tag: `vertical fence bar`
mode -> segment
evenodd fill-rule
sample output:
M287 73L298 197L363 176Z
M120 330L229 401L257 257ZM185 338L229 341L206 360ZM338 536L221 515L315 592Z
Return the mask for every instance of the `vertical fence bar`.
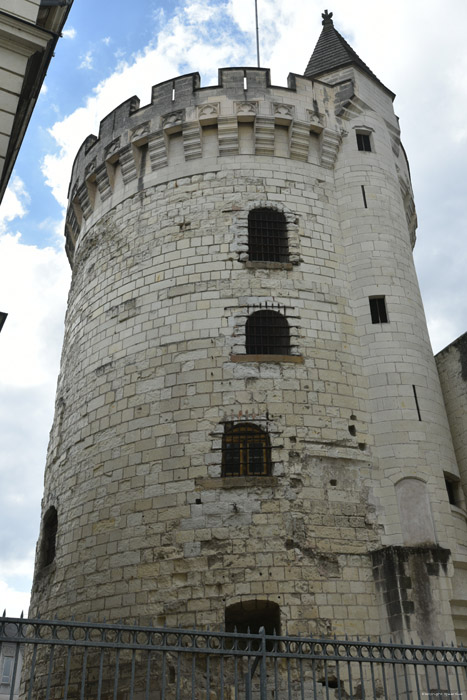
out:
M15 655L14 659L12 679L11 683L10 696L10 700L14 700L17 671L19 656L20 642L15 643Z
M49 700L50 696L50 692L52 676L52 672L55 646L51 644L51 650L49 660L48 674L47 681L46 696L46 700Z
M317 659L313 658L312 663L312 673L313 691L314 697L317 697L316 673L316 660Z
M279 689L278 685L279 681L278 676L278 660L276 655L273 660L273 664L274 684L274 697L277 698L279 697ZM276 646L277 642L275 642Z
M362 700L366 700L366 694L364 678L363 673L363 666L362 661L359 661L359 668L360 674L361 688ZM374 685L374 679L372 679L373 681L373 690L375 690Z
M438 667L435 663L434 667L435 669L436 687L437 685L436 691L439 692L441 691L440 684L438 669Z
M234 700L238 700L238 684L239 680L238 671L238 658L235 654L234 667L234 676L235 692L235 696Z
M414 671L415 679L417 694L417 700L420 700L421 698L419 683L418 674L418 667L415 663L414 666Z
M353 697L353 693L352 674L352 670L351 665L352 667L352 662L348 660L347 665L348 674L350 695L351 699Z
M29 677L28 700L31 700L34 682L35 666L36 662L37 648L37 642L33 647L33 652L32 656L31 669Z
M148 650L147 659L146 681L145 696L145 700L149 700L150 692L150 683L151 661L151 652L152 651Z
M119 664L120 650L121 649L117 648L116 653L115 667L114 678L114 689L113 700L117 700L118 687L119 677Z
M300 686L301 696L301 700L305 700L304 689L304 683L303 664L303 660L301 657L299 660Z
M101 649L100 655L99 672L98 681L98 685L97 700L101 700L102 682L103 669L104 649Z
M225 656L221 655L220 660L220 700L224 700L224 657Z
M132 651L131 672L131 679L130 684L131 682L130 693L130 700L133 700L134 694L135 672L136 655L136 651L134 648Z
M67 653L67 657L65 673L64 699L62 700L68 700L69 679L70 677L71 654L72 647L68 645Z
M406 697L407 699L411 696L410 695L408 684L407 667L407 665L406 664L403 664L404 677L405 683L405 687Z
M181 678L181 648L177 653L177 663L176 686L176 700L180 700ZM178 642L178 646L181 647L181 635L179 635Z
M398 684L397 680L397 676L396 665L393 660L392 664L391 664L393 672L394 685L395 689L396 696L396 700L399 700Z
M85 681L86 677L87 663L88 648L89 647L85 646L83 658L82 674L81 679L81 689L80 700L85 700ZM47 695L47 700L48 700L48 696Z
M196 660L196 654L194 653L192 654L191 683L191 700L195 700L195 682Z
M165 700L166 692L166 651L163 651L162 656L162 678L161 691L160 700ZM164 645L166 642L166 638L164 634Z
M261 643L261 651L262 653L260 665L260 696L261 700L267 700L267 658L266 637L265 628L261 626L259 632L262 636Z

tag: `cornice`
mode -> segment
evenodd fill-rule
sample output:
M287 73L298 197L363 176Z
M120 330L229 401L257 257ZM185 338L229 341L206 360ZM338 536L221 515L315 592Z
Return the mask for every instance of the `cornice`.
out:
M46 29L37 26L12 15L0 11L0 46L21 55L28 57L38 51L45 49L50 40L54 38L54 34Z

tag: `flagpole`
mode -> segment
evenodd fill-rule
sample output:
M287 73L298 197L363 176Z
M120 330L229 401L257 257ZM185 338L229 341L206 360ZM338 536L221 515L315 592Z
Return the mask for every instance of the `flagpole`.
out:
M259 34L258 13L258 0L255 0L255 9L256 31L256 36L257 58L257 63L258 69L260 66L260 57L259 38Z

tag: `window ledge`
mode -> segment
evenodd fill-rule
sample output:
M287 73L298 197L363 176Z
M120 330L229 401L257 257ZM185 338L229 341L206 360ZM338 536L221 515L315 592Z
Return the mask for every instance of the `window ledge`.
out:
M283 262L261 261L245 261L245 267L251 269L257 269L280 270L292 270L294 265L290 262Z
M197 478L195 482L196 486L206 490L222 488L227 489L247 488L256 487L274 487L278 485L278 478L273 476L233 476L229 477L215 477Z
M303 364L304 360L303 356L299 355L287 355L265 354L232 354L230 358L231 362L244 363L258 362L275 363L294 363Z

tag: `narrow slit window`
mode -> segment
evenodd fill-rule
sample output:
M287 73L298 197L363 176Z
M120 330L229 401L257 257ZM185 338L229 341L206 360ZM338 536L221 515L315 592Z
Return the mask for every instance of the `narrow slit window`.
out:
M364 185L361 186L363 201L365 209L366 208L368 208L367 202L365 189Z
M380 297L373 297L369 299L370 309L372 322L373 324L382 323L388 323L388 319L385 299L384 295Z
M252 423L241 423L239 424L226 424L224 433L222 447L222 473L223 477L234 476L265 476L271 473L271 448L268 433Z
M251 314L247 320L245 329L246 337L246 353L256 355L260 354L283 355L290 355L290 332L288 322L284 315L278 312L270 310L262 310Z
M418 420L421 421L422 421L422 419L419 405L417 393L415 384L414 386L413 384L413 390L414 398L418 416Z
M281 262L289 262L289 252L286 220L283 213L267 208L260 208L250 211L248 218L248 253L250 261Z
M361 151L372 152L370 136L371 135L363 133L357 133L356 135L358 151Z

